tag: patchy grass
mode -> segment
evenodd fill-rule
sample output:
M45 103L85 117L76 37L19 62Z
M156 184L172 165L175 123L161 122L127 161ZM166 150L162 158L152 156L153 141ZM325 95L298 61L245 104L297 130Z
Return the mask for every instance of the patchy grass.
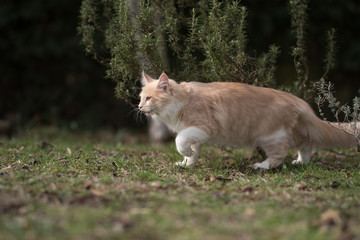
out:
M209 147L203 149L201 161L194 167L186 169L175 166L174 162L180 158L173 144L159 147L138 143L132 140L130 145L116 143L109 138L104 139L88 134L74 135L59 131L45 131L41 133L31 132L20 138L0 141L0 239L196 239L327 239L360 239L360 163L358 154L320 152L315 155L311 164L307 166L291 166L291 156L280 169L264 172L253 171L251 167L254 163L261 160L259 155L251 158L252 152L237 150L225 150Z

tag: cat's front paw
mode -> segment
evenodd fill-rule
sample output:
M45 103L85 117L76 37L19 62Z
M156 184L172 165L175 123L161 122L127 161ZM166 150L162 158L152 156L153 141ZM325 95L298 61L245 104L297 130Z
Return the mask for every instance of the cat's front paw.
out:
M185 157L183 161L177 162L174 164L177 166L184 167L188 167L194 164L196 162L194 161L193 161L189 158Z
M181 167L187 167L186 163L182 162L184 161L178 161L180 162L176 162L175 165Z
M254 169L259 170L257 169L262 170L269 170L270 168L269 162L265 161L264 161L260 163L255 163L253 167Z

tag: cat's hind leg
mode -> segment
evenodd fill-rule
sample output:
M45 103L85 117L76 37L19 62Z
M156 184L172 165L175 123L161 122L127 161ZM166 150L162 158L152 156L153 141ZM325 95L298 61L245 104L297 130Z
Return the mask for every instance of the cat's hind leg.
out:
M283 162L288 153L288 139L287 134L285 130L279 130L272 135L267 137L263 138L261 142L261 147L265 152L267 156L266 160L260 163L256 163L254 166L254 169L268 169L275 168L281 165Z
M287 155L287 151L286 153L279 153L271 155L268 156L266 160L260 163L255 163L254 165L254 169L262 169L266 170L278 167L279 166L283 163L283 161Z
M311 144L303 144L299 149L298 154L298 158L291 163L296 164L305 164L309 163L311 156L311 152L312 148Z
M196 127L190 127L180 131L175 140L176 144L176 147L179 153L183 155L185 157L184 160L181 165L189 166L197 161L200 150L201 144L207 141L208 140L210 136L204 131Z

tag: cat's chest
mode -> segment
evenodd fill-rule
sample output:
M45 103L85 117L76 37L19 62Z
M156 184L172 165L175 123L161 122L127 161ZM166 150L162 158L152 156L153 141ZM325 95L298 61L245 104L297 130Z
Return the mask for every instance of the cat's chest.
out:
M186 128L184 122L180 119L179 114L184 105L184 103L180 101L176 101L166 106L160 111L159 115L154 116L152 117L156 117L168 126L169 129L176 133L177 133Z
M185 125L180 121L176 121L176 122L169 124L168 125L168 126L173 132L178 133L182 130L185 129Z
M158 119L167 125L168 128L172 131L176 133L178 133L182 130L186 128L185 124L179 119L173 116L162 116L154 115L153 118L157 118Z

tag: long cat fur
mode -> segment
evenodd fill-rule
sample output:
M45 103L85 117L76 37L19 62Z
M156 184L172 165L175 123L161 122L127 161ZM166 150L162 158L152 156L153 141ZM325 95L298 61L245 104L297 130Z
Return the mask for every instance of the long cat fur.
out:
M158 118L177 134L175 141L177 149L184 157L183 161L176 164L186 166L193 164L198 160L201 146L205 144L216 144L237 147L261 147L267 155L267 159L261 163L255 163L254 168L266 169L278 167L287 155L290 148L298 149L298 157L293 164L304 164L309 162L311 155L311 148L316 147L331 148L355 144L355 137L335 125L319 119L308 104L303 100L288 93L270 88L258 87L240 83L220 82L207 83L189 82L183 82L179 84L172 80L164 73L156 80L147 75L143 71L142 78L143 87L140 95L141 99L139 105L140 111L154 118Z

